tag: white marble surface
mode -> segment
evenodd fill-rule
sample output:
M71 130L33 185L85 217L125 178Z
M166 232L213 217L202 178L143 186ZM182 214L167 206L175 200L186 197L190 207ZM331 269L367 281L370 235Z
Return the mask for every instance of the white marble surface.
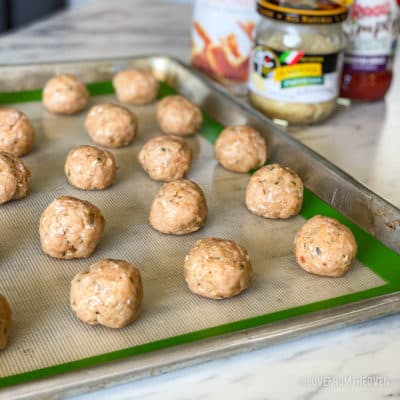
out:
M210 362L157 377L148 378L131 384L127 384L74 398L74 400L108 400L112 399L137 400L151 399L176 400L224 399L241 400L272 400L295 399L309 400L314 399L328 400L347 399L400 399L400 377L398 360L400 356L399 336L400 326L400 318L394 316L352 327L273 346L265 349ZM363 379L370 383L360 383Z
M278 399L289 398L312 399L359 399L400 399L400 314L356 326L282 344L254 352L219 360L194 367L81 396L75 400L131 399L160 398L165 399ZM172 55L187 61L189 56L189 30L191 10L189 5L171 0L94 0L85 6L63 13L18 32L0 36L0 64L96 58L163 53ZM350 108L344 109L323 125L291 130L295 136L396 205L400 206L400 159L398 152L400 141L400 56L396 64L395 82L385 102L354 105ZM373 382L373 375L382 377Z

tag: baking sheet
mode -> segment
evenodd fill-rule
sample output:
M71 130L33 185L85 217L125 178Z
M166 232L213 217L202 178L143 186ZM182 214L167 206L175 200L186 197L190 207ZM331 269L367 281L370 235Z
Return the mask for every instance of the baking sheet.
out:
M194 162L188 176L204 189L209 207L209 216L205 228L194 234L178 237L160 234L149 226L147 219L151 202L161 184L151 181L138 164L136 155L145 141L160 133L154 118L156 106L130 107L138 113L140 130L138 138L132 146L114 151L119 167L117 183L107 191L88 192L75 189L67 184L63 171L63 165L68 149L74 145L91 144L83 125L85 113L70 117L55 116L44 111L39 103L19 103L18 108L30 117L37 131L37 143L32 154L24 158L34 174L29 198L0 207L0 290L11 302L14 314L14 323L9 347L0 354L0 377L6 377L138 346L300 306L381 286L387 282L357 261L347 276L338 279L322 278L307 274L296 265L292 253L292 244L295 233L305 220L300 216L287 221L271 221L257 217L248 212L244 204L244 193L249 177L245 174L234 174L220 168L213 158L213 145L199 134L189 140L194 152ZM144 286L144 302L142 316L138 321L121 330L113 330L98 326L89 326L79 321L69 308L69 294L70 282L74 275L101 258L122 258L134 263L141 270ZM187 289L182 273L184 257L197 240L209 236L233 239L246 247L253 262L254 278L252 287L242 295L228 300L213 301L195 296ZM71 195L90 201L102 210L106 219L105 236L99 248L89 259L66 261L49 258L41 252L37 230L40 214L52 200L61 195ZM91 105L103 102L116 101L112 95L91 97Z

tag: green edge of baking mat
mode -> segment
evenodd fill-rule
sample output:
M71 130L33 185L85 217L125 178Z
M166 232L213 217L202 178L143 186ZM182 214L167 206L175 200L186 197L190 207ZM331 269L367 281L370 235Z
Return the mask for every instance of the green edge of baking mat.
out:
M127 357L146 353L221 335L259 326L286 319L363 300L381 295L392 293L400 290L400 256L357 226L311 192L305 188L303 208L300 214L307 219L319 214L329 216L337 219L349 227L355 236L358 243L357 259L388 283L384 285L363 291L280 311L234 322L149 343L92 357L2 378L0 378L0 388L18 384L96 365ZM41 101L41 89L21 92L0 93L0 104ZM213 144L223 127L205 114L203 124L199 133ZM100 82L87 85L91 96L111 94L114 92L111 82ZM164 83L161 83L159 97L177 93Z

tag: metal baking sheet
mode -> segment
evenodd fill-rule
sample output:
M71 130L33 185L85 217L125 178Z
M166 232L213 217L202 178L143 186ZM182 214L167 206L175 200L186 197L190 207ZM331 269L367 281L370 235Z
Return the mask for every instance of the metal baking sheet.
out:
M15 318L10 345L0 356L0 395L6 399L54 397L128 380L227 354L253 348L307 333L398 312L400 301L395 267L400 268L399 256L360 230L358 225L392 249L399 251L398 231L389 221L399 219L399 211L275 127L266 119L245 104L232 98L222 89L205 81L188 68L173 60L163 57L148 57L138 59L28 66L5 67L0 72L0 103L13 102L32 119L38 135L37 143L32 154L24 158L33 172L32 191L27 199L0 207L0 292L5 293L12 304ZM204 189L209 205L209 217L205 228L195 234L179 237L163 235L151 229L147 222L150 204L160 185L147 177L138 164L136 155L145 141L160 133L154 118L156 106L129 107L139 115L140 134L132 146L114 151L119 167L117 184L107 191L87 192L74 189L67 184L63 172L63 163L68 149L74 145L91 143L83 127L85 113L70 117L54 116L44 111L39 101L40 92L36 92L53 73L74 72L89 84L92 94L90 105L115 100L108 81L116 71L132 65L151 68L163 85L164 93L171 88L200 103L207 118L200 135L188 139L195 154L194 163L188 175ZM269 221L250 214L244 206L244 192L249 176L225 171L214 161L212 143L222 126L235 123L249 123L265 133L269 146L270 160L294 167L303 178L308 189L302 215L287 221ZM106 257L127 259L138 266L143 276L145 297L142 317L135 323L120 331L86 325L77 320L69 308L69 283L73 276L96 260ZM183 259L196 240L207 235L233 239L246 246L252 259L255 273L253 287L242 295L226 301L213 301L196 297L187 290L182 273ZM86 260L62 261L49 258L41 253L37 231L40 212L58 195L71 195L91 201L103 211L107 224L104 240L92 257ZM359 259L349 274L339 279L322 278L309 275L296 266L292 253L292 242L295 233L307 217L318 211L339 214L347 218L361 243ZM386 269L374 260L378 255L389 264ZM318 197L329 201L325 205Z

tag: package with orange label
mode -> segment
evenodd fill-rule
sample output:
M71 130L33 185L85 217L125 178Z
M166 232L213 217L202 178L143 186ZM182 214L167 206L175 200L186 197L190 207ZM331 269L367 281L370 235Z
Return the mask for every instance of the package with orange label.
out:
M239 87L246 84L248 77L250 53L253 45L255 30L259 17L256 11L256 0L196 0L194 10L192 36L192 65L222 83Z

